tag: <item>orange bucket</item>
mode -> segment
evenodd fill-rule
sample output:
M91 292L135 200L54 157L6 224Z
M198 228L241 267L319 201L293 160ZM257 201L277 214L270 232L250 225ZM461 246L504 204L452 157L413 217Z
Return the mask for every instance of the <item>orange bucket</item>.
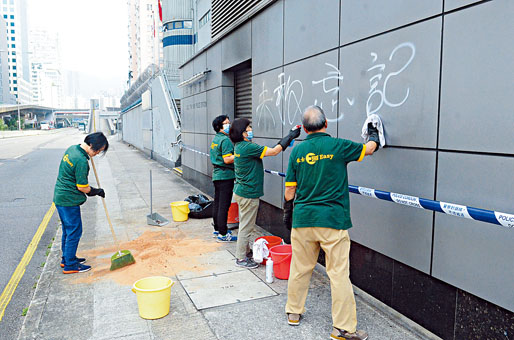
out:
M290 272L290 267L292 255L292 245L278 245L271 248L270 251L273 262L273 269L275 277L279 279L288 280Z
M282 244L283 241L282 238L281 238L277 236L260 236L262 237L258 237L255 241L259 240L260 239L264 239L269 243L266 245L268 249L270 249L275 246L278 245ZM263 260L262 264L265 265L266 263L266 259L263 259Z
M236 202L232 202L229 208L227 220L227 223L230 224L238 223L239 222L238 211L238 205Z

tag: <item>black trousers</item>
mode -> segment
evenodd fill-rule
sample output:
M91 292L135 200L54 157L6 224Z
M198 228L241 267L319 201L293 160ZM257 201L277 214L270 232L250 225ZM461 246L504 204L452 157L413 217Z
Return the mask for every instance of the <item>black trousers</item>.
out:
M231 203L232 195L234 184L234 179L230 179L228 180L219 180L213 181L215 189L215 192L213 208L213 217L214 227L215 231L218 231L220 235L226 235L228 230L227 223L228 213Z

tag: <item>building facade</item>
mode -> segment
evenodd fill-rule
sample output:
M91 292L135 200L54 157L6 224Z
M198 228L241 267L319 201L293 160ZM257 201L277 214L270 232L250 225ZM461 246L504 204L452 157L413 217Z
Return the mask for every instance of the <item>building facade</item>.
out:
M18 97L18 79L22 78L26 81L29 81L28 60L27 39L26 4L26 0L3 0L0 4L0 14L4 20L7 35L6 36L8 61L9 81L9 91L16 97Z
M9 54L7 46L7 34L5 30L0 30L0 104L12 104L16 103L15 97L10 93L9 78ZM0 27L5 27L5 20L0 16Z
M63 93L64 89L64 78L61 72L61 58L59 38L58 34L49 32L41 29L31 30L29 35L30 45L30 68L31 72L30 77L30 81L32 88L31 102L38 105L53 107L63 107L64 97Z
M159 11L158 0L128 0L128 34L129 64L128 85L129 87L144 71L151 64L162 66L163 62L162 31L162 23L159 17Z
M300 123L301 114L308 105L317 104L323 108L328 118L328 134L361 142L361 128L367 116L376 112L383 118L388 146L360 164L349 164L349 184L397 193L396 200L411 201L412 208L351 193L352 230L351 279L356 285L444 339L501 338L514 335L514 267L511 263L514 253L514 227L496 225L453 216L458 215L465 217L461 205L505 212L513 218L514 166L512 128L514 121L510 99L514 87L509 70L514 69L514 46L512 42L514 3L508 0L480 1L447 0L413 1L274 0L237 2L241 7L214 2L211 11L211 41L182 66L182 138L185 145L206 154L215 134L210 123L219 114L251 118L256 143L273 147L292 126ZM264 189L257 224L289 241L289 233L281 223L284 178L265 173ZM185 149L182 154L183 178L212 194L212 166L207 156ZM418 208L417 197L453 203L448 215ZM263 159L265 169L286 173L290 149L283 154ZM194 77L204 71L205 77Z

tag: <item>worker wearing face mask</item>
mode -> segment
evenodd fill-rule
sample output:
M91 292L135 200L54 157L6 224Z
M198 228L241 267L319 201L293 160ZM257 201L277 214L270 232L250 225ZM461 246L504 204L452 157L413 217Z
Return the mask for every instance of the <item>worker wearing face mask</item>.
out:
M269 148L252 142L253 136L252 126L250 120L243 118L239 118L234 121L230 129L229 136L234 145L234 162L235 174L234 197L239 206L239 228L236 252L236 265L240 267L249 268L255 268L259 265L249 255L249 251L255 239L255 225L259 203L259 197L263 196L264 170L262 160L265 156L275 156L286 149L294 139L300 136L301 126L296 126L289 131L288 135L281 139L275 147Z
M217 242L233 242L237 241L237 237L232 235L231 231L228 230L227 223L228 211L231 204L235 176L234 171L234 147L228 136L230 125L229 117L225 115L220 115L213 120L212 125L216 134L211 144L210 153L210 159L213 166L212 180L214 185L215 191L213 209L213 227L214 225L213 237L217 237Z

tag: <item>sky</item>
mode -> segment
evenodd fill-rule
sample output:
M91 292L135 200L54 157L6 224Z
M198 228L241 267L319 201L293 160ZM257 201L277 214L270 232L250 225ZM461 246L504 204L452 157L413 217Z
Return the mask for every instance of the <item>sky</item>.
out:
M127 28L128 16L126 0L27 0L27 14L29 30L38 28L58 33L61 47L61 58L63 71L73 71L79 74L78 78L80 94L85 97L90 97L103 92L113 92L122 93L125 88L128 71L128 37Z

